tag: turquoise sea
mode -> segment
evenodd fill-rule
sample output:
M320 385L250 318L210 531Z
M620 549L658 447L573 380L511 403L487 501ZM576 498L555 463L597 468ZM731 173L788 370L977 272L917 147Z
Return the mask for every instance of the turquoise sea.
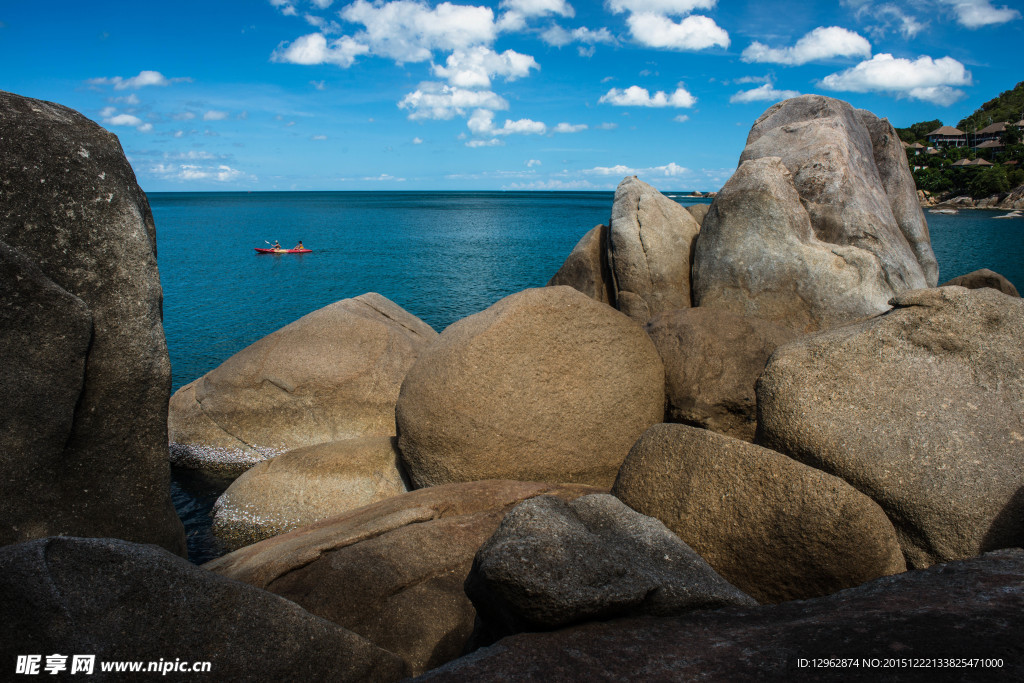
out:
M503 297L526 288L544 286L586 230L609 219L613 192L291 192L283 193L149 193L157 228L158 260L164 294L164 321L175 389L210 370L247 345L310 312L341 299L372 291L382 294L441 331L452 322L483 309ZM1024 219L993 220L1006 212L963 211L954 216L927 214L942 281L984 267L1000 272L1019 287L1024 285ZM189 536L190 558L197 563L221 554L209 531L209 509L227 483L176 469L173 473L172 494ZM302 240L314 253L299 255L259 255L253 250L277 239L287 248ZM683 197L683 193L665 192L683 204L710 201Z

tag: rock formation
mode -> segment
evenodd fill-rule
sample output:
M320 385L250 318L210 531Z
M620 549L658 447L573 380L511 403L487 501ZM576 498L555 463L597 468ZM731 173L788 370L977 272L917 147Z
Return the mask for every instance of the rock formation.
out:
M691 306L690 270L692 246L701 227L682 206L633 175L624 179L617 188L613 204L608 242L609 248L609 261L615 288L615 305L620 311L642 323L661 311Z
M496 532L478 551L465 587L478 613L480 646L514 633L555 629L577 622L647 614L665 616L700 609L756 605L755 601L724 580L694 551L656 519L639 514L608 494L593 494L569 502L549 496L536 497L519 504L507 514Z
M238 474L260 461L295 448L365 436L395 435L394 408L403 376L424 348L438 336L428 325L380 295L371 293L334 303L309 314L241 350L209 373L178 390L171 400L168 422L172 462L181 466Z
M567 681L593 680L789 680L809 677L819 680L935 680L939 658L953 661L946 673L958 666L955 678L1016 680L1024 676L1024 648L1019 637L1024 627L1024 552L1016 548L926 570L887 577L827 597L769 606L702 611L677 617L624 619L592 623L551 633L518 634L418 678L418 682L522 680Z
M279 597L197 567L154 546L113 540L60 537L43 539L0 548L0 653L12 676L17 655L43 655L63 654L70 671L70 655L95 654L93 675L80 674L85 680L126 680L126 673L103 673L100 664L113 661L173 662L210 662L210 672L184 678L179 672L166 680L279 680L396 681L408 673L402 661L358 636Z
M909 565L920 568L938 562L971 557L988 550L1020 545L1024 536L1024 332L1024 301L987 289L941 288L907 292L894 299L891 313L789 343L775 351L758 383L758 442L839 477L875 500L894 523Z
M416 361L402 385L396 411L403 465L415 487L494 478L530 481L573 482L609 486L634 440L650 425L662 421L664 409L664 370L654 345L636 322L568 286L529 289L502 299L489 308L452 324Z
M970 289L991 288L1013 297L1020 297L1017 288L1003 276L988 269L979 269L952 279L941 286L961 286Z
M663 424L650 428L632 449L611 492L636 511L657 518L704 558L722 577L760 602L777 602L826 595L878 577L904 571L906 567L893 526L877 504L840 479L753 444L685 425Z
M599 490L585 486L493 481L482 481L423 489L382 501L241 549L205 565L207 569L293 600L309 611L334 622L401 656L415 674L460 656L473 628L475 612L462 588L478 548L495 532L508 510L523 500L543 494L573 499Z
M162 294L156 260L155 228L148 202L115 136L67 107L0 92L0 267L5 305L0 312L0 344L6 364L0 387L9 404L0 417L0 462L5 474L0 490L0 545L52 535L107 536L160 545L176 553L185 553L184 531L170 500L166 416L170 385L170 369L161 318Z
M400 467L396 439L392 437L364 437L299 448L255 465L233 482L215 504L213 531L228 549L235 549L408 491Z
M760 319L740 316L724 310L709 308L691 308L664 312L649 321L645 328L655 344L664 363L666 379L666 420L702 427L748 441L753 441L756 424L755 384L769 357L776 347L796 336L792 329Z
M888 139L888 123L872 122L873 136L863 121L873 118L838 100L809 94L781 102L764 113L752 127L737 171L714 200L696 243L693 270L694 304L777 321L807 331L830 327L887 310L890 297L903 291L925 287L937 277L926 230L918 205L908 206L915 192L908 169L896 162L889 147L874 150L873 137L881 144Z
M563 285L570 286L598 301L610 304L614 302L614 290L607 258L608 244L608 226L600 225L587 232L574 248L560 269L548 282L546 286L556 286Z

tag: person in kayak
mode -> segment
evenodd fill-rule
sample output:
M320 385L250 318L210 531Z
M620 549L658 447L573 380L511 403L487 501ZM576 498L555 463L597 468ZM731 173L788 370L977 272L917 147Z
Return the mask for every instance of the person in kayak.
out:
M273 249L277 250L282 248L279 241L275 240L275 242L272 247Z
M295 250L304 250L305 248L302 241L300 240L297 245L292 249Z

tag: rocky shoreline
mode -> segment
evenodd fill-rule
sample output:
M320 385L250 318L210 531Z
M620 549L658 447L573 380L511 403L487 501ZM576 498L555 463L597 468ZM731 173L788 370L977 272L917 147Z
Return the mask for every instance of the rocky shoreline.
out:
M95 655L97 661L185 659L210 662L217 680L601 680L793 678L811 668L822 679L934 678L937 669L1013 678L1024 676L1024 302L1000 275L982 270L941 286L927 226L901 144L889 122L833 98L807 95L773 105L753 125L736 172L709 204L685 209L635 176L622 180L607 221L586 233L547 286L521 291L438 332L378 294L369 293L322 308L258 341L170 396L151 213L115 137L67 108L0 92L0 140L8 141L0 222L0 275L5 287L0 347L15 360L4 382L15 408L4 413L5 512L0 554L2 667L58 653ZM170 461L178 465L238 476L215 507L214 530L235 550L199 568L181 559L182 531L166 518ZM267 363L269 353L313 362Z
M937 197L922 190L917 191L920 205L924 208L975 209L1014 211L1024 210L1024 186L1020 186L1009 192L976 200L968 196L946 197Z

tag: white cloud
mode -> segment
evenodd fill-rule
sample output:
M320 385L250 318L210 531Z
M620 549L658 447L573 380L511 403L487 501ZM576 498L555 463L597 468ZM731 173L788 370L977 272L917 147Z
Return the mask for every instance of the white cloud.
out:
M330 7L334 0L311 0L314 5L321 9L326 9Z
M347 36L334 40L329 45L325 36L319 33L313 33L298 38L290 44L282 42L271 56L271 61L304 65L333 64L346 69L352 65L357 57L370 52L370 48Z
M820 84L828 90L859 92L885 92L946 106L963 97L965 93L951 86L968 86L972 84L972 76L959 61L948 57L933 60L930 56L923 56L913 61L883 53L844 71L826 76Z
M405 182L405 178L398 177L385 173L380 174L382 175L371 177L363 177L362 180L367 181L394 182Z
M163 87L178 82L191 82L192 78L182 77L168 79L159 72L148 70L143 70L136 76L128 78L117 76L109 78L95 78L88 81L92 85L113 85L116 90L131 89L136 89L148 86L159 86Z
M578 42L586 45L605 44L615 44L617 41L607 28L593 30L587 27L580 27L570 31L556 24L552 25L540 34L541 39L550 46L561 47L574 42Z
M542 161L535 159L530 159L524 164L529 168L533 168L533 167L542 165Z
M658 91L652 96L647 89L637 86L632 86L624 90L613 88L600 98L599 103L607 103L617 106L664 107L688 108L695 104L696 98L680 85L670 96L663 91Z
M836 26L816 28L798 40L793 47L779 48L770 48L766 45L756 41L743 51L742 59L747 62L769 62L790 65L801 65L809 62L829 59L835 57L851 57L858 56L867 58L871 56L871 44L857 33Z
M466 89L435 82L424 82L413 92L406 95L398 104L399 108L410 110L409 119L450 119L457 115L464 116L467 110L474 109L501 110L508 109L508 102L493 92Z
M135 93L132 93L126 96L109 98L108 101L114 103L130 105L132 106L140 104L140 101L138 97Z
M763 83L767 83L771 82L771 76L746 76L734 80L733 83L738 84Z
M316 90L320 91L324 91L326 88L326 83L323 79L319 81L310 81L310 83Z
M205 180L221 182L228 182L240 180L256 181L255 177L224 164L203 166L196 164L158 164L150 168L150 172L167 180L192 181Z
M558 124L557 124L553 130L554 133L574 133L587 130L588 126L585 124L572 124L563 122Z
M313 135L310 139L314 141L324 141L328 139L328 135L319 134L317 135Z
M171 117L174 120L192 120L197 116L192 112L187 111L176 114Z
M497 138L493 138L489 140L480 140L478 139L470 140L464 145L471 148L476 148L494 146L503 146L505 143L501 140Z
M639 43L649 47L682 50L701 50L716 46L727 48L730 44L729 34L710 18L705 16L688 16L677 24L665 15L644 12L632 14L627 18L627 24L634 39Z
M539 65L532 56L527 55L508 50L500 54L484 46L477 46L464 50L457 50L446 59L446 66L434 65L432 70L435 76L446 79L453 86L468 88L480 87L490 88L492 76L502 76L507 82L529 75L530 69L539 69Z
M630 12L635 13L653 13L679 16L688 14L697 9L712 9L717 4L717 0L607 0L606 5L614 13Z
M601 130L614 130L618 128L618 124L613 122L605 122L596 127Z
M423 140L420 137L416 137L412 140L412 144L417 145L423 144Z
M951 7L957 18L958 23L972 29L990 25L1006 23L1021 17L1021 13L1017 10L1004 6L1000 8L994 7L989 0L939 0L944 4Z
M584 180L574 180L570 181L557 179L552 179L543 181L539 180L526 183L521 183L517 182L501 187L505 190L537 191L566 190L584 190L595 189L596 186L591 182Z
M371 4L365 0L357 0L340 11L340 15L349 22L361 24L366 28L355 36L359 43L369 46L370 52L375 55L392 59L398 63L426 61L431 58L433 50L453 51L477 45L494 43L497 33L491 8L460 5L444 2L432 8L423 1L405 0Z
M495 128L493 122L494 112L482 108L474 111L467 122L467 126L473 134L481 136L501 136L515 134L546 134L547 126L542 122L524 118L514 121L507 118L502 128Z
M691 173L690 170L671 161L670 163L662 166L643 168L634 168L623 165L618 165L611 167L597 167L581 171L582 173L590 175L607 176L628 176L632 175L641 176L654 176L675 177Z
M778 90L770 83L765 83L764 85L750 90L740 91L731 96L729 100L732 103L748 103L762 101L770 101L775 102L801 95L798 91L790 90Z
M573 17L575 13L573 8L564 0L501 0L499 7L512 11L516 11L525 16L544 16L550 14L555 14L565 17Z
M202 118L205 121L219 121L227 119L229 117L229 113L225 111L211 110L205 112Z
M673 121L680 123L683 123L689 120L689 116L687 115L679 115L675 117L674 116Z
M113 115L113 111L110 116L104 120L105 125L120 126L139 127L143 125L142 120L136 116L129 114L121 114Z

